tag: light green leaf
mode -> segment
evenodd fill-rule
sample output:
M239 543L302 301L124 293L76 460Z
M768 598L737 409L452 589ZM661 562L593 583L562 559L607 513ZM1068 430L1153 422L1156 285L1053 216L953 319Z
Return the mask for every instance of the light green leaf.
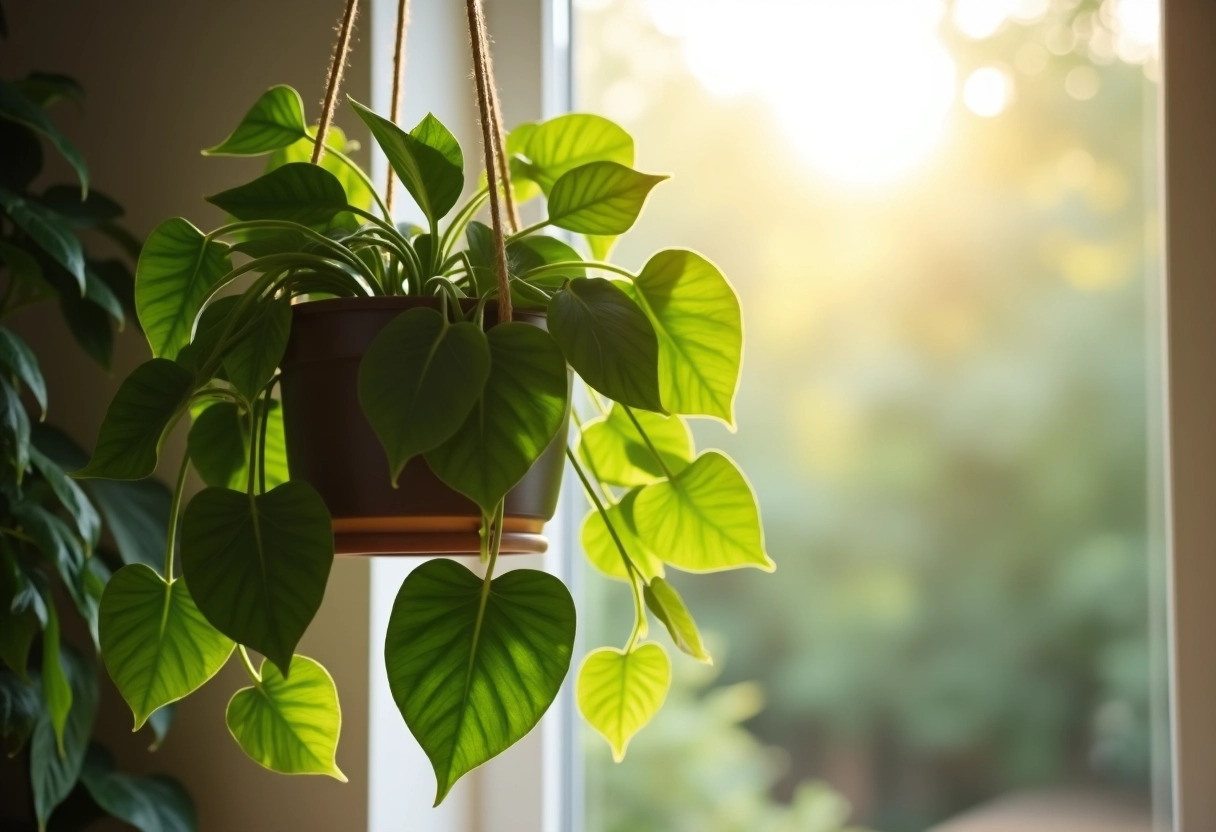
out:
M618 238L618 235L583 235L586 241L593 260L607 261Z
M450 325L436 309L417 308L401 313L379 332L368 348L359 367L358 392L361 407L387 454L390 477L394 487L403 468L413 456L435 448L455 433L478 401L490 370L490 349L481 327L465 321Z
M568 670L575 631L575 608L568 590L556 576L520 568L493 579L488 593L483 595L483 580L465 567L450 560L430 560L412 570L403 583L391 611L385 642L385 660L391 693L410 730L427 755L437 775L436 806L460 777L513 745L534 727L555 697Z
M558 346L546 332L530 324L512 322L495 325L487 334L491 367L482 393L463 423L452 437L424 455L428 464L441 481L473 500L488 516L501 500L523 477L563 426L567 411L569 385L565 362Z
M600 235L618 235L630 230L640 213L650 191L668 176L643 174L617 162L592 162L567 171L559 177L552 187L548 196L548 217L551 223L560 228L585 234Z
M43 595L47 616L43 633L42 648L41 683L43 698L46 705L45 716L55 742L56 754L61 755L65 754L67 741L65 736L68 717L73 706L75 685L65 668L65 658L71 663L70 654L63 652L60 640L60 625L57 610L48 593Z
M634 522L639 538L648 549L670 565L690 572L708 572L750 566L771 572L776 567L765 552L762 528L755 497L745 477L728 457L716 451L706 451L673 479L646 486L639 492L634 505Z
M448 130L429 114L412 132L408 133L354 100L349 99L356 112L370 129L373 137L384 152L391 166L432 226L447 214L458 200L464 184L463 168L458 145Z
M40 407L41 415L45 419L47 407L47 393L45 383L35 354L25 341L8 329L0 326L0 367L6 368L10 373L26 385Z
M734 427L734 398L740 372L743 336L740 307L735 291L717 267L696 252L683 249L670 249L654 254L633 283L635 295L652 322L659 341L659 371L662 401L667 409L674 413L714 416Z
M670 662L665 650L659 644L647 643L636 647L629 653L610 647L599 648L586 655L578 674L576 697L580 712L588 723L607 740L612 749L614 761L621 762L631 738L650 721L662 706L670 685Z
M0 186L0 206L14 224L23 231L48 255L68 272L75 280L83 297L85 288L85 261L83 249L68 222L55 212L37 203L28 200Z
M334 682L326 669L313 659L298 655L292 659L290 678L285 677L276 666L264 661L261 667L261 683L238 690L229 702L226 713L226 721L229 731L245 753L256 762L273 771L286 774L324 774L346 783L347 779L338 767L335 758L341 725L341 710Z
M194 832L197 828L197 814L191 796L177 781L165 776L140 776L117 771L112 757L107 750L96 744L90 744L79 777L95 803L109 815L129 824L142 832Z
M257 156L286 147L297 141L308 137L302 100L296 90L286 85L275 85L262 94L246 114L230 136L218 145L203 151L205 155Z
M581 457L602 483L628 487L648 484L664 478L666 474L623 407L614 404L608 415L588 422L584 426L578 448ZM683 470L693 458L693 443L687 426L679 417L661 415L646 411L635 411L634 416L672 474Z
M620 126L601 116L582 113L569 113L535 125L528 133L522 147L518 151L528 158L527 173L548 194L559 177L571 169L593 162L607 161L629 166L634 163L634 143L632 137Z
M310 226L327 224L348 207L347 196L340 181L331 173L320 166L302 162L293 162L273 170L244 185L205 197L207 201L228 212L239 220L273 219L296 222Z
M616 284L601 278L576 278L555 294L548 306L548 326L572 367L587 384L614 401L649 410L662 411L658 378L658 342L652 325L640 308Z
M194 381L192 373L166 358L155 358L137 367L121 385L104 418L91 460L86 467L72 474L79 479L96 477L124 480L140 479L154 473L167 428L185 406L191 393Z
M112 679L133 712L135 731L160 707L183 698L201 686L220 670L234 649L233 642L210 625L196 607L184 580L180 579L168 584L151 568L142 563L123 567L111 577L102 596L99 623L102 656Z
M78 533L87 551L92 550L100 539L101 519L97 511L79 486L53 461L35 447L31 447L30 457L34 467L42 476L54 495L71 517Z
M62 745L58 743L51 713L45 710L36 722L30 744L30 777L36 815L40 828L44 828L52 812L67 796L76 784L88 744L98 707L98 689L95 665L66 649L63 655L65 670L65 689L70 691L70 707L63 730ZM48 681L44 670L42 683L45 690Z
M330 516L324 502L312 487L301 481L291 481L258 496L213 487L203 490L190 501L183 515L181 555L184 574L199 610L216 628L235 641L262 652L286 674L294 649L321 604L333 558L333 540Z
M87 167L82 156L75 146L68 142L38 104L31 100L12 84L0 80L0 119L11 121L21 124L43 135L68 162L76 172L80 182L82 198L87 195L89 179Z
M584 519L580 535L580 542L589 561L599 570L610 577L625 581L629 580L628 572L619 550L608 529L609 522L632 561L645 580L649 580L664 574L664 564L645 548L633 530L632 505L637 493L636 489L625 495L619 503L606 508L607 522L597 509L591 510Z
M251 401L272 377L282 358L289 338L292 314L289 297L267 300L256 308L253 319L254 324L250 332L230 346L223 359L223 366L230 382Z
M173 218L162 223L149 235L138 260L135 283L135 299L137 314L154 356L172 359L190 342L195 319L212 289L232 268L228 244L215 240L209 240L194 226L183 218Z
M661 577L656 577L644 587L644 598L646 606L663 623L677 648L690 656L711 665L713 659L704 648L700 634L694 620L682 599L673 586Z
M369 210L374 200L372 192L365 181L355 172L347 162L333 153L325 153L319 164L339 179L346 193L350 205L365 210ZM313 137L299 139L294 143L274 152L268 161L266 172L293 162L310 162L315 143ZM336 126L331 125L326 136L326 147L330 150L345 153L353 152L352 143L348 143L344 132Z

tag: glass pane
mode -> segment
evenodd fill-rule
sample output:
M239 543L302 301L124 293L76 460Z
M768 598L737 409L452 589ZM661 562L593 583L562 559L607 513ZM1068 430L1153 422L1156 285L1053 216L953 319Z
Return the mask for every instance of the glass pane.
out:
M1153 0L868 0L575 0L576 107L615 118L636 136L640 170L672 173L612 258L635 268L659 247L693 246L718 263L742 295L747 339L736 434L697 422L698 444L725 448L749 474L760 497L775 576L751 571L674 580L716 649L712 669L673 652L676 679L665 707L616 767L603 740L585 732L587 832L834 832L852 826L888 832L1022 830L1149 830L1155 791L1167 786L1158 422L1157 6ZM591 575L584 621L589 644L617 643L629 629L629 590Z

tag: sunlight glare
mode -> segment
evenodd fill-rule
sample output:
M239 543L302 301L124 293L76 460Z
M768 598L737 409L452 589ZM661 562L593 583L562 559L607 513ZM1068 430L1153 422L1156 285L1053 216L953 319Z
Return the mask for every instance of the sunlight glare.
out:
M983 67L972 72L965 81L962 92L962 99L967 108L977 115L988 119L997 116L1007 107L1012 91L1012 83L1007 74L996 67Z

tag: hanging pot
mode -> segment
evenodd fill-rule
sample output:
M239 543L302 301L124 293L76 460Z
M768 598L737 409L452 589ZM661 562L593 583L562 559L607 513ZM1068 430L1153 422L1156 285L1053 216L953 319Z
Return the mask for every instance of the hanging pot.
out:
M438 299L426 297L332 298L293 305L290 339L281 365L281 391L290 476L309 482L326 502L333 519L336 553L342 555L388 555L477 554L481 513L476 504L439 481L421 456L411 459L404 469L395 490L391 484L387 455L361 410L357 394L358 369L364 353L379 331L403 311L421 306L438 308ZM501 553L540 553L548 548L542 527L555 513L563 472L567 427L564 423L552 442L505 500ZM544 312L517 309L514 319L545 328ZM486 325L494 324L497 311L492 303L485 310Z

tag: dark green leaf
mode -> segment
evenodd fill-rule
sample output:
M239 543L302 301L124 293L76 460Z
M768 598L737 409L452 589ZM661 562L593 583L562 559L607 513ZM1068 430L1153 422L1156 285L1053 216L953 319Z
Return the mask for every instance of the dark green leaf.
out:
M195 319L213 288L232 268L227 243L209 239L185 219L173 218L162 223L149 235L140 255L136 271L135 295L138 317L154 356L173 359L190 340Z
M111 318L103 308L86 299L77 296L73 293L60 293L60 309L76 342L90 357L106 370L110 369L112 357L114 336Z
M461 776L514 744L534 727L555 697L568 670L575 632L575 608L569 592L558 578L536 570L516 569L492 580L489 592L483 594L483 580L460 564L447 560L430 560L412 570L399 590L389 621L384 650L390 689L409 729L430 759L437 778L436 806Z
M121 328L125 323L125 312L122 302L111 289L108 283L90 267L86 265L86 285L84 299L90 303L99 307L115 320Z
M631 228L641 211L649 192L668 177L641 173L616 162L593 162L572 169L561 175L554 184L549 194L548 211L550 222L557 227L585 234L600 235L621 235Z
M104 418L91 460L87 466L72 475L79 478L140 479L154 473L166 430L185 406L191 393L194 380L191 373L177 364L164 358L155 358L137 367L120 387Z
M77 483L67 476L62 467L45 455L36 446L31 449L30 457L34 467L42 476L60 503L68 512L87 551L91 551L99 541L101 529L101 520L97 511Z
M42 663L40 669L41 688L47 722L54 739L55 749L61 755L65 752L65 736L68 719L74 700L74 684L69 677L73 655L69 649L65 650L60 641L60 625L58 615L48 588L42 587L40 591L46 604L47 618L42 641Z
M610 281L600 278L575 278L554 296L548 307L549 328L574 370L593 388L616 402L655 411L663 411L659 393L658 366L658 342L652 325L640 308L620 289Z
M162 483L153 479L130 481L98 480L89 480L86 485L104 518L106 527L113 538L124 563L143 563L159 568L163 558L171 496L170 490Z
M39 367L36 355L24 340L6 328L0 326L0 366L6 369L29 389L39 406L43 418L45 418L47 405L47 393L45 383Z
M41 142L36 133L23 125L0 118L0 147L4 147L4 160L0 167L0 185L16 192L23 192L42 170L43 156Z
M80 774L80 778L93 800L108 814L131 825L142 832L194 832L197 828L197 815L191 796L177 781L165 776L139 776L116 771L112 756L101 746L90 744Z
M567 413L569 381L562 353L548 333L530 324L512 322L495 325L487 334L490 356L490 371L482 393L466 419L452 437L424 455L430 467L441 480L479 505L487 515L492 514L499 501L520 481L562 427Z
M350 205L369 211L374 200L373 192L365 180L357 174L346 160L331 152L326 152L319 164L339 179L346 193ZM273 153L267 163L266 172L294 162L310 162L315 143L314 139L310 137L296 142ZM353 151L352 145L357 148L357 143L348 142L342 130L335 126L331 125L326 137L326 146L329 150L347 153Z
M270 88L257 99L230 136L218 145L203 151L204 155L257 156L286 147L299 140L308 138L302 101L296 89L286 85L277 85Z
M41 108L10 83L0 80L0 119L12 121L25 126L39 133L47 139L71 165L77 173L81 186L81 196L87 195L89 178L87 167L79 151L69 142L63 136Z
M148 749L154 751L160 747L168 733L176 714L176 704L170 704L157 709L148 719L146 724L151 728L154 738Z
M95 629L96 607L86 591L85 549L67 524L38 504L30 502L21 502L13 506L11 510L15 519L20 526L34 541L41 553L55 568L82 617L89 623L91 630Z
M29 417L17 391L4 379L0 377L0 443L6 450L8 457L16 468L16 479L19 483L29 465L30 431Z
M32 288L35 292L39 288L37 284L42 282L43 275L37 259L25 249L0 239L0 262L6 264L10 278L26 285L27 292Z
M19 678L16 674L0 669L0 734L5 752L10 756L14 756L22 748L29 739L42 710L42 704L35 686Z
M13 607L20 602L26 580L24 574L19 574L17 564L6 549L0 559L0 660L21 678L25 680L29 653L34 639L41 629L37 614L27 606L15 611ZM3 692L0 690L0 710L3 709Z
M190 342L181 348L174 360L197 376L201 373L203 366L212 358L226 332L235 334L240 328L240 322L235 320L229 325L228 316L233 314L241 297L236 295L229 295L210 301L198 316L193 338Z
M82 198L79 188L68 185L55 185L48 188L39 199L42 204L50 208L76 228L92 228L117 219L123 215L123 208L113 199L107 195L96 190L90 190L86 198Z
M62 99L74 99L79 101L85 93L77 80L64 74L34 71L25 78L12 83L29 99L44 108Z
M206 197L207 201L230 213L239 220L273 219L297 222L309 226L327 224L348 207L347 197L340 180L322 167L304 162L294 162L275 169L244 185Z
M83 249L67 220L51 210L39 204L23 198L0 186L0 205L14 224L27 234L46 254L63 267L76 280L81 296L85 289L85 262Z
M258 305L253 312L253 326L250 332L232 345L224 355L223 365L229 381L251 401L272 377L282 358L289 338L292 315L289 297L285 298L271 299Z
M436 447L455 433L480 397L490 370L490 352L485 335L479 327L467 321L449 325L436 309L416 308L402 313L381 330L365 353L359 369L358 390L361 406L388 456L390 477L394 485L406 463L413 457Z
M712 664L712 659L704 647L696 624L682 599L674 587L661 577L654 577L644 588L644 598L647 607L664 625L677 648L683 652L701 661Z
M333 558L333 539L329 512L319 495L305 482L291 481L257 496L219 488L208 488L196 495L187 506L182 521L182 560L184 573L198 608L215 627L235 641L261 652L287 674L293 650L321 604Z
M568 268L539 275L529 281L537 285L552 288L559 288L566 279L585 276L587 270L577 263L582 259L575 249L557 238L544 235L532 235L509 243L506 248L509 272L513 275L522 275L533 269L543 265L562 263L572 263Z
M458 200L464 184L463 170L458 147L448 131L436 120L430 116L417 126L412 134L407 132L350 98L352 106L369 128L373 137L384 152L390 164L422 211L432 225L448 213Z
M98 706L98 687L94 665L69 650L64 651L67 683L70 687L71 707L63 733L62 754L58 748L50 717L45 711L36 723L30 745L30 774L36 816L41 826L45 825L51 814L75 786L81 770ZM44 670L43 686L48 685Z
M204 482L210 486L234 489L243 488L246 480L246 469L249 439L249 424L236 404L228 401L220 401L210 405L197 416L188 435L187 446L192 464Z

